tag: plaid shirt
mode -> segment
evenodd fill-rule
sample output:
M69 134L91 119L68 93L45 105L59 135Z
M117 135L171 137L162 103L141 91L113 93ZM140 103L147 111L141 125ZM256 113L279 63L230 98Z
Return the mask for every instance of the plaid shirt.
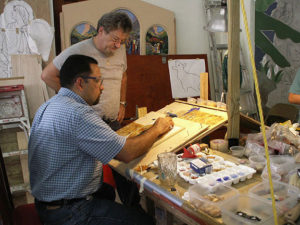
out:
M33 196L42 201L51 201L63 199L79 198L95 192L101 186L102 180L102 163L106 164L118 154L125 144L126 138L118 135L112 130L82 98L70 90L65 88L61 88L58 94L42 105L36 113L31 131L28 149L29 151L29 159L30 181Z

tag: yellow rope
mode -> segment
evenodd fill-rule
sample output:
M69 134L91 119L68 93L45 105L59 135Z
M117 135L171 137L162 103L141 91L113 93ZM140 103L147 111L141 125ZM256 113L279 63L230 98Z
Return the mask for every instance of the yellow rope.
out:
M255 88L257 97L257 101L259 112L260 119L261 123L261 126L263 137L265 149L265 153L267 160L267 165L269 180L271 194L272 202L272 206L274 218L275 225L278 225L277 214L275 203L274 191L273 186L271 174L270 163L267 140L266 137L264 120L263 115L261 103L261 99L259 89L255 64L254 59L252 48L249 31L248 27L248 23L244 5L244 0L241 0L241 5L242 9L243 19L245 26L246 33L248 44L250 54L251 62L253 73L253 77L255 84Z

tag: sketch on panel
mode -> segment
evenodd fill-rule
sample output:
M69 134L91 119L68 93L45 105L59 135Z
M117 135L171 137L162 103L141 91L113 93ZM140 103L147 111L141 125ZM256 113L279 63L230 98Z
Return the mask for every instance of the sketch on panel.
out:
M152 27L148 29L146 36L146 55L159 55L168 54L168 35L164 28L161 26L157 25L153 25Z
M140 55L140 25L138 20L136 16L130 11L126 9L118 9L117 12L121 12L126 13L129 17L132 23L133 28L126 42L126 50L127 54L136 55Z
M198 96L200 95L200 73L206 72L205 69L205 60L201 59L183 59L179 60L169 60L168 63L170 77L172 94L172 98L182 98Z
M6 38L5 33L4 31L0 30L0 78L3 78L10 77L10 59L8 53ZM1 22L1 16L0 18L0 24Z
M20 0L13 0L6 3L3 12L0 16L0 78L12 77L11 55L17 55L40 54L43 60L47 62L50 51L54 31L47 22L41 19L34 19L34 15L31 6L24 1Z
M97 34L97 30L90 24L86 22L83 22L77 25L72 29L71 36L71 45L75 44L83 40L88 39L96 35Z
M26 2L22 1L10 1L5 5L3 13L0 16L0 26L1 30L0 35L0 78L4 78L11 77L11 63L10 54L30 54L30 49L27 41L28 35L29 37L27 28L29 23L33 18L33 12L31 7Z

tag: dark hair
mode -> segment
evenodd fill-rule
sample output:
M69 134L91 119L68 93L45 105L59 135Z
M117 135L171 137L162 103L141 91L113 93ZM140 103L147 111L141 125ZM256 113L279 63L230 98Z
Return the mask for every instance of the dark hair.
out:
M90 75L92 71L91 72L90 64L98 64L98 62L93 58L88 56L82 55L70 55L66 60L62 66L60 72L60 83L61 87L64 87L69 88L73 86L75 82L75 80L79 77L86 77Z
M99 19L97 27L97 31L99 31L99 27L103 27L106 33L108 33L115 30L120 29L125 33L130 33L132 29L132 24L130 19L126 13L118 12L114 11L114 12L107 13L105 14Z

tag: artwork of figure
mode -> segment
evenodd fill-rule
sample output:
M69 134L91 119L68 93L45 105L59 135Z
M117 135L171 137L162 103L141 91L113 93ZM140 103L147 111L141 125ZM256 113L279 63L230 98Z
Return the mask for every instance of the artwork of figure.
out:
M22 1L11 1L6 4L3 12L4 16L4 27L6 30L7 41L8 53L9 55L16 54L31 54L30 49L27 40L28 36L28 25L33 18L33 13L32 9L26 2Z
M6 39L5 32L4 33L1 29L0 32L0 78L4 78L9 77L10 72L10 68L9 65L10 65L8 52ZM0 25L1 23L1 15L0 17Z
M91 24L83 22L85 23L80 23L78 26L77 24L73 30L72 28L71 37L71 45L75 44L83 40L88 39L96 35L97 33L96 29L91 25Z
M205 64L204 60L196 59L194 60L172 60L168 61L169 67L171 85L172 93L173 98L182 98L186 97L199 96L200 94L200 73L206 72L205 71Z
M168 54L168 37L167 33L164 28L158 25L153 25L148 31L146 35L146 55L157 55Z
M125 9L118 9L117 12L121 12L126 13L129 17L131 21L132 25L132 29L133 28L127 40L126 41L126 50L127 54L135 55L139 55L140 53L140 25L138 20L134 14L130 11Z
M19 0L13 0L6 3L3 13L0 16L0 78L4 78L11 77L12 73L11 59L11 55L33 54L37 54L41 55L43 60L47 61L50 53L51 45L54 31L46 21L42 19L34 19L33 11L30 5L28 5L25 1Z

